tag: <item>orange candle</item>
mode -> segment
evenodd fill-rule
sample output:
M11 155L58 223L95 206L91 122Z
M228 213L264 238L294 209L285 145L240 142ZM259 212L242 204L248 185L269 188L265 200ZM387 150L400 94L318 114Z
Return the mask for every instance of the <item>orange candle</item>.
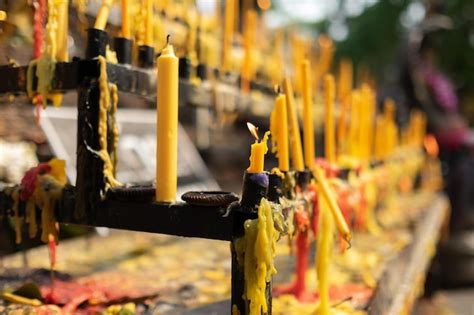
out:
M95 23L94 28L102 30L104 30L109 16L110 10L110 5L111 7L113 1L111 0L103 0L102 5L97 16Z

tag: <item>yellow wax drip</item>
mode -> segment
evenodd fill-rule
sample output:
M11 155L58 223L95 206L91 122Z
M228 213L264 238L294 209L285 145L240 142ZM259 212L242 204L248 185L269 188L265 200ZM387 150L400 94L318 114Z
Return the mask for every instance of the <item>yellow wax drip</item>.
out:
M265 296L266 283L270 281L273 274L277 273L274 262L276 244L279 234L274 227L273 211L270 202L263 198L258 209L258 219L252 220L248 220L244 223L245 233L244 237L236 241L236 248L239 263L244 263L244 273L245 281L244 298L249 301L249 315L259 315L268 311L268 307Z
M107 115L110 105L110 94L107 76L106 61L104 57L100 56L98 58L100 66L99 86L100 90L99 111L99 125L98 129L99 137L100 149L98 153L99 157L103 160L104 164L103 174L106 181L106 187L112 187L121 186L122 184L115 179L114 172L114 166L107 149ZM116 95L117 91L112 85L113 98L112 96L113 101L117 102L117 97Z
M57 107L61 105L62 98L62 94L58 93L51 93L51 83L53 79L55 70L57 51L58 12L58 4L53 0L48 0L48 21L46 25L46 33L44 39L44 45L43 52L40 58L30 62L27 73L27 90L29 97L34 97L34 92L32 88L33 76L33 70L36 65L36 75L38 79L37 90L40 95L42 95L44 101L43 105L46 106L47 100L51 101L54 106Z

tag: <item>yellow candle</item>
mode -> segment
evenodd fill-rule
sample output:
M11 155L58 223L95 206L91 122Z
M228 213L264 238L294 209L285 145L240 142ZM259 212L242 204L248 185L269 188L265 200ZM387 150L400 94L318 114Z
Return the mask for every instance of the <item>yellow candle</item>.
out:
M222 67L224 71L230 71L231 57L232 45L234 29L235 7L235 0L226 0L225 3L225 14L224 35L223 40L222 63Z
M68 0L62 0L57 4L58 8L58 19L57 42L57 48L56 57L57 61L61 61L65 62L68 61Z
M379 160L383 159L384 155L384 143L386 140L384 136L384 120L382 116L378 116L376 119L375 134L375 157L378 161Z
M154 13L153 0L146 0L146 17L145 40L144 42L146 46L154 47L153 28L153 15Z
M353 71L353 67L351 61L347 60L342 60L340 66L339 85L339 99L341 106L341 110L339 119L338 124L337 137L338 149L344 154L347 147L346 132L347 118L347 114L349 110L350 102L350 95L352 88Z
M324 91L325 113L325 156L329 163L336 163L335 144L335 134L334 111L335 88L334 77L328 73L324 78Z
M316 179L319 184L321 195L325 199L334 219L339 232L344 239L349 243L352 237L352 236L346 221L343 216L334 194L326 177L323 170L318 166L313 167L313 175Z
M156 200L159 202L172 202L176 200L177 182L177 148L178 126L178 58L174 55L173 46L168 42L166 47L162 50L161 54L157 59L157 68L158 72L157 79L157 145L156 168Z
M318 221L319 229L318 227L319 232L317 238L316 263L316 269L318 280L318 285L320 301L317 313L319 315L330 315L329 279L329 268L331 256L331 250L333 246L333 231L334 221L330 213L327 201L323 199L320 204L320 209Z
M129 4L129 0L121 0L122 23L121 30L121 34L123 38L130 38L131 34L130 33L130 19Z
M359 113L360 105L359 107L360 99L360 95L359 91L356 90L351 93L350 116L349 135L349 154L355 158L359 158L359 134L360 120Z
M270 132L268 131L266 132L262 141L260 141L257 133L257 129L252 123L247 123L247 126L252 134L255 138L255 143L251 145L250 165L247 170L248 173L260 173L264 172L264 157L268 150L267 143Z
M311 169L314 164L315 155L314 132L313 112L312 91L312 84L310 74L310 64L307 59L302 62L302 69L303 99L303 113L304 135L304 155L306 167Z
M288 124L286 102L286 98L284 94L279 93L275 101L275 105L274 109L271 114L270 128L272 136L272 152L277 153L278 159L278 163L280 171L288 171L289 169L288 128Z
M290 140L291 142L291 154L293 166L296 171L304 171L304 164L299 126L298 119L295 106L295 102L291 83L289 79L285 77L284 82L284 89L286 96L287 109L289 121L289 129L291 136Z
M97 16L95 23L94 28L102 30L104 30L107 23L108 18L110 11L110 7L112 4L113 0L103 0L102 5Z
M243 45L245 50L244 55L243 63L241 73L241 88L243 93L248 93L250 89L250 81L253 76L253 68L252 55L253 47L255 39L255 34L257 18L257 14L255 10L248 10L246 13L246 19L244 37L244 41Z

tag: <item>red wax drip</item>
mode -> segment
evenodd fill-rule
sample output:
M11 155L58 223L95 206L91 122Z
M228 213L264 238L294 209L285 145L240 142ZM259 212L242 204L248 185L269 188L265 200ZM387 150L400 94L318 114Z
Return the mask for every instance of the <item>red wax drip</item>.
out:
M34 17L34 58L36 59L40 57L42 52L43 33L45 16L46 14L46 0L36 0L34 3L35 8Z
M34 49L33 54L35 60L41 57L42 51L43 36L44 24L46 13L46 0L37 0L33 2L35 7L34 18ZM41 95L37 95L34 99L34 103L36 106L35 112L36 122L38 125L40 120L41 114L43 101Z

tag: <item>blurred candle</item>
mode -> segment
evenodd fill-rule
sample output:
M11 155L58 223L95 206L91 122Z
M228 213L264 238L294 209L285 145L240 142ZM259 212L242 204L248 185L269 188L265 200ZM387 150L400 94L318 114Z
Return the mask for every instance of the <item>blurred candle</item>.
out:
M58 20L57 43L57 48L56 57L57 61L64 62L68 61L68 4L68 0L62 0L57 3Z
M153 26L153 15L154 13L153 0L146 0L145 7L146 11L145 38L144 44L147 46L154 47Z
M278 168L282 171L289 171L289 162L288 123L286 103L286 95L279 93L275 101L275 105L274 109L271 114L270 128L272 137L272 152L277 152L278 162Z
M253 76L253 69L252 54L255 38L257 18L257 14L255 10L248 10L246 13L245 27L243 44L245 52L244 53L243 63L241 73L241 88L243 93L248 93L250 89L250 81Z
M328 73L324 78L324 91L325 113L325 156L329 163L333 164L336 160L335 151L335 137L334 110L335 88L334 77Z
M113 0L103 0L102 4L96 19L94 27L95 28L100 30L104 30L106 26L110 11L110 7L112 4Z
M235 9L235 0L226 0L225 3L225 18L223 42L222 59L222 67L224 71L229 71L231 62L232 46L234 29Z
M296 171L304 171L304 162L303 157L301 140L298 120L293 92L292 86L290 81L287 77L284 80L284 89L286 96L287 110L289 121L289 130L291 135L290 140L291 143L292 161L293 166Z
M169 42L169 34L167 40L167 46L162 50L161 54L157 59L157 68L158 72L157 79L157 145L156 168L156 200L159 202L172 202L176 200L177 182L177 158L178 116L178 58L174 55L173 47Z
M302 68L301 75L302 73L303 95L303 114L304 136L304 155L306 167L312 168L314 164L315 155L314 132L313 110L312 93L312 84L310 74L310 65L309 60L305 59L302 64Z
M255 138L255 143L251 145L250 165L247 170L248 173L264 173L264 157L268 150L267 143L270 132L266 132L262 141L261 142L258 136L257 129L252 123L246 123L249 130Z
M121 30L121 34L123 38L130 38L131 34L130 31L130 14L129 10L130 10L129 6L130 6L129 0L121 0L122 23Z

